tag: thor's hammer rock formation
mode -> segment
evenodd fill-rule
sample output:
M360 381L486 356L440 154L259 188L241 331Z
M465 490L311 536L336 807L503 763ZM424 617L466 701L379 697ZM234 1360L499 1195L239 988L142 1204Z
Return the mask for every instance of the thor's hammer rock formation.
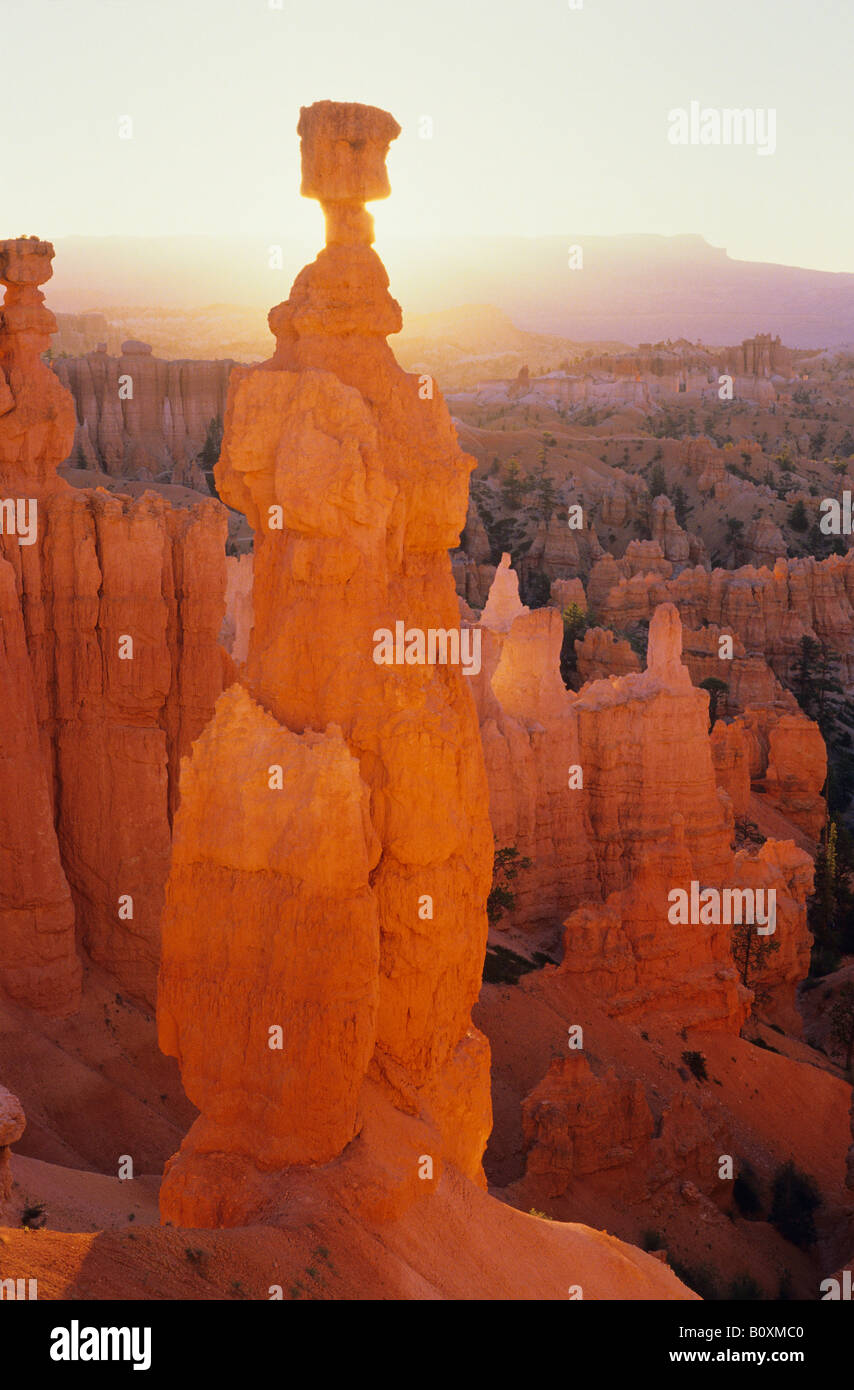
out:
M438 1179L443 1162L482 1184L481 1158L491 1122L488 1046L470 1022L484 959L492 849L486 781L475 710L460 653L464 649L449 556L465 523L472 459L460 450L448 410L431 380L404 373L385 340L403 322L373 241L373 221L363 205L390 193L384 156L400 129L390 115L373 107L320 101L300 113L303 193L322 202L328 243L268 318L278 346L269 362L232 372L217 483L223 500L246 515L255 531L254 623L240 683L226 691L183 768L163 931L158 1011L161 1047L179 1059L186 1092L202 1112L168 1169L161 1192L161 1217L183 1225L242 1225L267 1203L278 1173L292 1165L326 1164L343 1153L359 1174L341 1182L378 1216L394 1216Z

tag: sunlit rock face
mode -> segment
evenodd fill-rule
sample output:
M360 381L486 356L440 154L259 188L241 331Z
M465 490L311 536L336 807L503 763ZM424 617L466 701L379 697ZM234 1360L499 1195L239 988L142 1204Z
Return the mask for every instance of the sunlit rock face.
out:
M746 814L753 772L797 825L813 824L823 806L824 748L816 726L800 714L755 712L709 734L709 695L695 687L682 657L682 625L675 605L660 604L650 622L646 669L589 681L577 695L565 689L558 673L563 626L555 609L524 610L506 564L497 571L482 619L484 664L474 683L490 793L490 810L498 844L515 847L531 862L514 883L513 926L536 929L566 918L563 970L584 975L591 990L617 1012L692 1018L737 1032L745 1016L745 996L736 979L726 924L676 931L667 919L668 890L696 879L708 884L774 887L780 905L780 950L770 958L758 983L770 990L773 1016L800 1032L794 1005L795 984L806 972L810 940L805 903L811 858L790 842L769 841L760 853L733 854L734 816ZM589 635L577 652L592 666L605 634Z
M739 638L747 657L762 657L782 681L790 683L800 656L804 636L824 643L839 664L840 677L846 688L854 684L854 550L844 556L832 555L821 562L811 556L794 559L777 558L772 565L747 565L737 570L687 568L669 579L652 573L626 577L620 564L607 555L592 570L588 585L588 600L603 622L618 629L649 618L660 603L673 602L687 627L695 629L710 625Z
M40 358L57 326L37 287L51 276L52 245L26 238L0 243L0 280L8 287L0 315L0 497L15 503L16 526L4 523L0 537L0 613L3 635L0 670L7 721L13 728L0 757L0 815L4 820L0 866L0 988L14 999L53 1013L73 1013L80 1000L80 970L74 933L91 958L107 969L130 997L153 1004L172 815L177 804L177 762L207 721L222 687L222 653L218 643L224 598L226 513L215 500L178 511L151 493L134 501L99 490L74 490L55 473L71 448L76 419L72 397Z
M241 686L227 692L183 771L165 915L159 1013L161 1046L180 1060L186 1090L203 1112L167 1173L161 1196L162 1215L184 1225L243 1221L264 1190L264 1177L292 1163L327 1162L358 1137L347 1158L366 1165L359 1188L387 1215L414 1198L420 1154L482 1181L480 1162L490 1124L488 1047L469 1019L483 964L492 851L487 787L470 684L461 661L445 660L382 660L380 634L461 628L448 553L465 525L472 459L462 453L439 390L400 370L385 337L402 326L363 203L389 194L384 158L398 124L378 109L323 101L300 113L304 192L324 205L328 246L297 277L288 300L269 313L278 346L269 362L232 373L216 486L226 503L246 514L255 532L253 622ZM212 1032L222 1041L222 1070L214 1075L207 1054ZM268 1047L268 1028L283 1028L278 1049Z

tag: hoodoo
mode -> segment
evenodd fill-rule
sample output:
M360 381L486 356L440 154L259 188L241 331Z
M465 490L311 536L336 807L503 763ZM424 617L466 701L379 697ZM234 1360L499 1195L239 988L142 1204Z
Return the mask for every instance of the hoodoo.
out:
M389 115L372 107L321 102L300 113L303 191L323 204L328 243L268 319L278 343L270 362L233 371L216 482L223 499L247 516L255 532L254 619L243 684L230 688L184 766L167 897L159 996L160 1045L179 1059L187 1093L202 1112L163 1181L161 1215L182 1225L238 1223L248 1219L264 1191L263 1177L290 1164L328 1162L359 1136L348 1157L383 1171L358 1183L393 1211L448 1162L477 1181L490 1122L488 1047L470 1021L483 963L492 849L486 780L474 707L460 664L376 664L374 633L399 621L423 632L460 626L448 552L465 524L472 459L462 452L439 391L423 399L418 378L401 371L385 339L402 326L364 204L389 194L384 155L400 129ZM208 1042L215 1033L225 1055L214 1059ZM393 1123L395 1144L382 1139Z
M225 510L213 499L178 510L151 492L136 500L71 486L56 474L71 447L75 426L74 400L41 358L57 325L38 286L50 279L54 247L33 237L0 242L0 281L8 287L0 315L0 503L4 523L0 537L0 688L7 727L0 758L0 993L51 1014L72 1014L80 1002L80 969L74 935L91 958L111 972L128 996L153 1003L159 948L159 930L180 755L205 725L222 686L223 659L218 643L225 593ZM20 532L19 517L27 523L26 544Z

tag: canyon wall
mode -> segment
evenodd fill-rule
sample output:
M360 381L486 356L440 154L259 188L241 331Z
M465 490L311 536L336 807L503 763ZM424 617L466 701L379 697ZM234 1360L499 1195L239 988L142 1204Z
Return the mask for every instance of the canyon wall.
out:
M484 657L475 687L490 794L490 812L498 846L513 846L532 863L514 879L511 925L529 930L567 919L563 969L582 972L595 995L629 1011L633 994L643 1001L641 1013L685 1005L696 985L695 1016L737 1032L744 1015L730 949L730 929L722 923L675 929L668 922L668 890L690 884L774 887L781 902L779 937L786 944L767 963L756 983L772 989L771 1013L799 1032L793 989L807 970L810 940L804 907L812 859L795 845L770 841L758 852L734 853L734 818L748 807L751 769L798 824L814 833L823 813L824 746L816 726L800 714L756 713L709 736L708 695L694 686L682 656L682 628L675 606L663 603L652 615L646 671L588 682L577 695L565 689L558 670L563 624L555 609L528 610L520 603L516 578L505 555L480 618ZM578 649L591 663L599 643L592 633Z
M668 579L649 573L623 578L607 556L591 570L587 599L605 624L621 629L634 622L648 620L658 605L669 601L677 607L685 625L695 630L712 624L720 631L737 635L747 656L762 656L782 682L791 682L800 653L801 640L805 635L824 643L838 662L841 678L847 688L854 682L854 551L843 557L834 555L820 562L813 558L777 560L772 568L746 566L735 571L692 568Z
M128 339L115 357L100 349L78 357L57 358L52 368L73 398L76 414L75 436L68 457L73 464L129 479L157 478L166 473L169 481L207 492L199 457L213 422L223 422L229 377L233 364L230 360L192 361L157 359L147 344Z
M0 243L0 278L7 287L0 334L0 487L12 506L0 535L3 666L16 731L3 750L8 851L0 887L7 928L3 934L2 986L11 997L54 1012L72 1012L79 1000L80 968L75 949L75 920L79 944L134 998L153 1004L159 949L159 932L179 759L207 721L222 685L223 655L217 642L224 609L226 512L215 500L177 511L151 493L135 501L98 490L71 489L55 472L68 453L74 429L74 404L54 373L40 361L55 323L36 286L50 277L53 247L31 239ZM24 799L33 809L34 827L14 814Z

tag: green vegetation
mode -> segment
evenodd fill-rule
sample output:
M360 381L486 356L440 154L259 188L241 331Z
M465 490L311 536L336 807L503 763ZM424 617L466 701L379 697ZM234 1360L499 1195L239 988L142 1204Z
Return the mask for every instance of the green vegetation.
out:
M520 585L520 595L522 602L533 609L544 607L548 604L551 591L551 580L545 572L540 570L527 570Z
M833 1041L842 1050L845 1057L845 1069L850 1071L854 1052L854 984L850 981L846 981L830 1011L830 1030Z
M757 1301L763 1298L762 1290L755 1280L748 1274L743 1274L738 1276L730 1283L726 1298L733 1301Z
M709 732L713 729L717 717L718 707L721 695L728 691L729 687L727 683L715 677L708 677L700 683L699 688L707 691L710 697L709 706Z
M533 953L533 961L501 945L489 943L487 947L484 964L483 979L484 983L517 985L521 976L549 964L557 964L544 953L538 951Z
M698 1051L693 1051L687 1050L682 1052L682 1060L697 1080L702 1081L708 1080L705 1055Z
M582 639L589 626L593 625L589 612L585 612L578 604L572 603L562 611L564 634L560 657L560 672L565 684L569 685L571 676L577 671L577 655L575 649L575 641Z
M715 1275L708 1265L691 1266L674 1259L670 1260L671 1267L678 1278L705 1301L714 1301L719 1299L719 1292Z
M803 499L799 498L793 506L789 514L788 521L790 528L798 532L804 532L808 531L810 524Z
M831 819L825 826L815 863L814 892L808 908L808 922L815 939L810 967L811 976L820 976L838 968L842 953L854 949L854 895L851 888L851 874L854 863L854 845L850 832L837 819Z
M657 462L651 470L648 481L649 494L651 499L653 499L660 495L666 494L667 490L667 486L663 466Z
M510 846L495 850L493 865L493 881L487 901L487 915L490 926L495 926L504 914L515 907L516 896L512 886L521 871L529 870L532 861L526 856L521 856L517 848Z
M203 472L211 493L216 496L216 490L214 478L214 468L219 458L223 439L223 423L221 417L217 416L209 420L205 441L197 457L197 461Z
M762 972L766 965L770 956L780 949L780 943L776 936L760 936L754 923L745 922L733 924L731 936L731 952L743 984L747 987L754 990L757 1003L763 1003L767 997L767 989L759 985L757 978Z
M826 738L830 731L827 695L843 693L842 685L836 677L837 661L830 654L825 644L806 635L801 638L799 657L794 675L794 693L801 707L808 716L816 720Z
M665 1242L664 1237L661 1232L653 1228L648 1228L642 1233L641 1242L641 1248L646 1252L652 1252L659 1251L665 1248Z
M733 1185L733 1195L734 1201L741 1215L748 1218L756 1215L761 1211L762 1203L756 1187L754 1172L748 1163L744 1163Z
M796 1168L792 1162L788 1161L778 1169L774 1179L772 1204L769 1220L783 1237L800 1248L806 1249L815 1244L817 1237L813 1213L821 1206L821 1197L813 1180Z

